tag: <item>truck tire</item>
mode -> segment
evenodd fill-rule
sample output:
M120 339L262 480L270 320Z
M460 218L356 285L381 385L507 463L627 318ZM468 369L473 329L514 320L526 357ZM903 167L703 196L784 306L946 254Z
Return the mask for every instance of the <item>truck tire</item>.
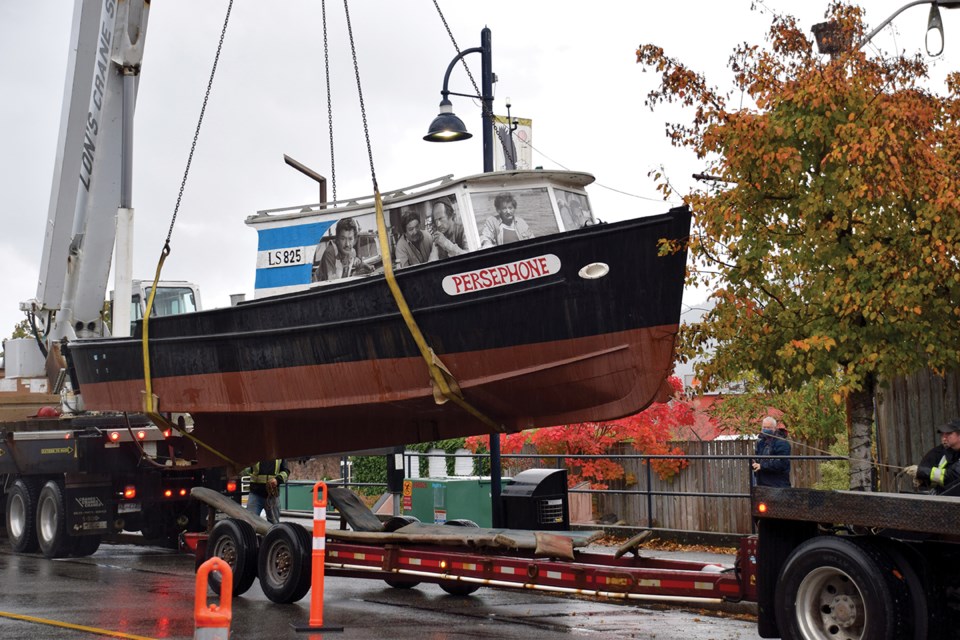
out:
M41 552L48 558L57 558L69 555L72 545L72 541L68 534L66 524L66 510L64 496L64 491L59 481L50 479L42 488L38 499L36 516L37 526L37 536Z
M889 543L882 548L892 561L896 570L903 577L909 596L909 609L910 619L907 623L907 629L913 629L912 634L905 636L911 640L928 640L931 636L929 632L929 619L930 613L925 585L917 570L917 566L911 561L911 557L920 562L915 554L908 557L909 549Z
M94 554L98 550L102 540L101 535L84 535L75 537L72 544L70 555L74 557L87 557Z
M6 498L5 520L7 533L12 550L16 553L30 553L36 551L38 547L38 541L36 533L36 512L39 490L37 482L32 479L24 478L16 478Z
M298 602L311 588L311 561L312 543L311 534L302 526L292 523L282 522L271 527L261 543L258 555L258 575L262 591L273 602L283 604Z
M894 576L893 565L888 556L868 542L856 542L835 536L819 536L801 543L788 558L781 571L775 595L776 619L783 638L802 640L895 640L907 637L905 608L909 606L906 584Z
M257 538L252 526L244 520L229 518L217 522L212 530L207 543L206 558L219 557L230 566L233 574L232 591L233 596L243 595L252 585L257 576ZM219 596L221 587L221 576L219 571L211 571L208 576L208 585Z

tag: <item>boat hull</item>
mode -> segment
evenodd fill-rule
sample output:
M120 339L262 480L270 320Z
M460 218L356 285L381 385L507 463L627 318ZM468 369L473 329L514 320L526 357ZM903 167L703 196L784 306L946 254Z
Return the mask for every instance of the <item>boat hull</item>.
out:
M689 230L689 212L679 208L661 216L594 227L485 250L400 271L396 277L425 338L458 383L466 400L507 430L620 417L640 410L665 393L665 380L671 370L683 286L685 254L658 256L658 240L686 238ZM196 436L227 457L242 463L267 456L292 457L390 446L489 432L489 427L452 402L437 405L428 370L381 276L371 277L206 312L150 320L151 382L161 411L191 413ZM140 339L80 340L69 345L70 360L86 406L90 410L141 411L144 388ZM582 277L582 268L601 262L609 271L601 278ZM222 462L203 454L209 464Z

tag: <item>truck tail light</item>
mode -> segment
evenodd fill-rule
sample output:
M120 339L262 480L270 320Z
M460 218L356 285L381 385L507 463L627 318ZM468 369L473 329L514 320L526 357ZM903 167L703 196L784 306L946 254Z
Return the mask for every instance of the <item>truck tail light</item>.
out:
M173 495L173 490L171 489L165 489L163 492L163 496L166 498L171 498Z
M138 430L136 434L138 440L143 440L147 437L146 431L142 430Z
M118 431L111 431L108 437L111 442L115 442L119 441L120 437L120 432Z
M757 511L762 514L767 512L768 508L766 504L762 502L757 504Z
M124 499L132 499L136 497L136 487L133 485L128 485L124 488L123 495Z
M179 496L182 497L186 497L188 494L188 492L186 488L181 488L179 491Z
M168 438L171 437L172 433L172 429L168 429L170 428L163 430L163 434L164 438Z
M236 480L228 480L226 484L226 491L229 493L235 493L237 490L237 484Z

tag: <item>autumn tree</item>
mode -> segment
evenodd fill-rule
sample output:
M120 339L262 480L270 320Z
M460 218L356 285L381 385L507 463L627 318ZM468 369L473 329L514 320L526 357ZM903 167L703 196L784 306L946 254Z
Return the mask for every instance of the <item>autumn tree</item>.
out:
M957 177L960 148L960 75L952 73L939 94L926 89L927 65L919 54L877 55L857 48L864 32L862 9L835 2L826 13L839 27L847 49L829 59L819 54L794 17L775 16L765 45L743 44L728 59L735 78L731 89L722 92L654 44L639 47L637 61L658 74L658 86L647 95L650 108L673 102L690 107L691 121L666 126L672 144L692 150L712 178L683 197L694 210L695 230L688 243L694 264L688 282L711 290L716 306L681 336L681 348L686 356L704 359L697 376L708 386L754 370L769 389L798 388L810 380L837 378L836 401L846 406L851 459L851 488L870 489L870 457L874 390L886 378L928 367L941 372L960 364L960 190ZM663 177L658 186L668 195L672 189Z

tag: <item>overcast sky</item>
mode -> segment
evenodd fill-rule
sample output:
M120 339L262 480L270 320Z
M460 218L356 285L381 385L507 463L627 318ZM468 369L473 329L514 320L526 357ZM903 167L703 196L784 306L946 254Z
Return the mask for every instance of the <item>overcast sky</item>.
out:
M511 98L514 116L533 119L534 165L588 171L598 179L588 190L599 218L610 221L662 212L670 205L660 201L647 172L663 164L677 186L689 185L689 175L700 168L690 153L669 148L663 132L669 111L650 112L642 103L655 78L635 63L635 49L642 43L657 43L723 87L729 84L726 59L739 41L762 42L773 10L795 13L805 30L822 19L826 2L767 0L758 11L750 11L751 0L689 0L683 3L626 1L438 0L461 49L478 46L481 28L491 27L497 114L505 113L505 98ZM230 293L253 294L257 234L243 222L258 210L317 202L317 184L282 163L285 152L330 178L320 1L316 0L236 1L163 277L197 282L206 308L228 305ZM3 124L4 151L0 156L0 256L0 337L7 336L21 317L19 302L35 297L57 140L72 14L68 0L0 1L0 120ZM460 176L481 172L480 109L471 99L453 97L454 109L476 136L466 142L438 144L421 141L437 111L443 74L455 52L431 0L354 0L350 9L378 181L382 191L391 190L451 173ZM136 115L133 199L136 216L134 277L152 277L172 214L227 6L227 0L154 0L151 7ZM342 3L330 1L328 11L338 197L363 196L372 192ZM928 7L910 8L875 40L885 49L922 50ZM946 52L933 66L933 87L940 89L946 71L960 68L960 11L944 11ZM896 0L866 1L868 23L876 25L904 3ZM453 91L473 93L462 69L450 81ZM479 82L479 54L466 57Z

